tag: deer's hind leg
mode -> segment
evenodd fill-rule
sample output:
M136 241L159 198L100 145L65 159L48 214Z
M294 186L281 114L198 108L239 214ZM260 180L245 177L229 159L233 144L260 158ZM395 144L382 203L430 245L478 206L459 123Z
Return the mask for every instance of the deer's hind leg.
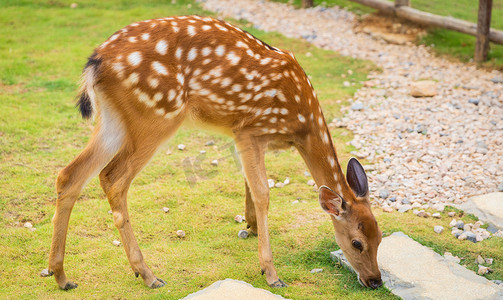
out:
M121 239L130 264L137 277L140 274L146 285L152 288L164 287L165 283L162 279L157 278L145 262L142 254L134 235L127 207L127 192L132 181L138 173L147 163L155 153L161 143L174 133L178 127L180 123L165 121L172 124L169 129L164 131L159 128L147 131L143 130L140 132L156 132L152 134L139 136L129 135L126 139L125 144L117 154L103 170L99 176L101 185L107 196L113 215L114 223L120 234Z
M49 260L48 275L55 275L56 281L60 288L66 290L76 288L78 285L68 280L65 274L63 265L64 261L65 247L69 221L71 212L76 201L80 193L89 180L97 174L111 159L122 143L122 137L118 127L117 129L114 141L105 142L103 138L105 130L111 130L110 125L104 126L101 121L98 121L95 131L90 141L84 150L67 166L58 175L56 186L57 193L56 210L52 221L54 226Z

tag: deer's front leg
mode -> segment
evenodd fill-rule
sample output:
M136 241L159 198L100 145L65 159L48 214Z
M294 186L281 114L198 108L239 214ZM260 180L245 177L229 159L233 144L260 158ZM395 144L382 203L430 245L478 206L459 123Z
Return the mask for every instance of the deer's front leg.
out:
M283 287L287 286L282 280L278 278L277 272L273 264L273 259L268 228L268 224L269 192L264 162L265 148L266 144L256 137L244 135L237 135L236 140L236 144L243 164L243 168L255 211L258 237L258 251L259 261L262 273L266 275L266 280L269 286L274 287Z
M245 215L245 219L247 223L248 233L250 234L257 235L257 224L255 208L248 184L245 177L245 190L246 194Z

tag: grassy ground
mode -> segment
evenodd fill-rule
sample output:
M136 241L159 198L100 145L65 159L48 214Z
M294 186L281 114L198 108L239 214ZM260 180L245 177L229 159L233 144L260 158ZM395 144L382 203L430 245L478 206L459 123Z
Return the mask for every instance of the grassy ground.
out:
M419 43L428 45L433 47L435 52L439 54L458 59L465 62L469 62L473 60L476 39L475 37L449 30L430 28L426 36L421 39ZM458 0L455 5L449 0L436 1L426 0L411 0L411 6L420 10L440 15L448 16L477 23L478 5L478 1L468 0ZM348 0L314 0L315 5L338 6L344 7L360 15L375 12L373 9ZM482 64L483 66L503 70L503 45L491 44L489 54L488 61ZM493 6L491 27L496 29L503 30L503 0L493 0ZM292 3L299 8L301 4L301 0L276 0L280 2Z
M93 124L81 120L73 102L81 69L92 49L121 27L138 20L169 15L209 14L190 1L179 1L175 4L168 4L164 1L152 1L139 5L128 4L124 1L87 2L74 9L69 8L71 1L5 1L0 1L0 238L0 298L158 298L177 299L225 278L243 280L261 288L268 288L260 272L257 257L257 239L238 240L236 233L246 225L233 222L234 215L244 213L244 190L242 177L232 158L232 142L227 138L184 128L163 147L133 183L129 193L129 207L134 229L147 262L158 276L167 282L167 286L157 290L149 290L132 274L123 249L111 243L120 237L108 213L109 207L97 180L92 180L75 206L70 223L65 264L68 277L81 285L75 290L67 292L59 290L53 278L40 278L38 273L46 267L52 231L51 219L55 203L54 183L58 172L85 146ZM281 278L291 286L274 292L293 299L389 299L393 296L385 289L371 291L361 288L352 274L330 261L329 252L337 249L331 223L319 207L316 194L306 185L305 166L294 150L267 153L268 177L280 181L290 176L292 183L284 188L271 190L270 226L276 265ZM359 86L373 66L368 62L349 59L332 52L317 49L304 42L285 38L275 33L265 33L247 28L252 33L273 45L292 50L311 77L328 120L339 115L339 109ZM418 219L410 214L383 214L376 212L384 232L389 233L400 230L440 252L447 250L466 258L469 267L476 267L471 263L478 254L495 258L494 273L487 277L501 279L503 275L503 257L496 238L477 244L459 242L447 234L432 235L432 220ZM342 162L346 162L352 149L345 144L352 138L347 131L337 130L332 132ZM190 163L198 156L203 160L203 171L195 172ZM340 76L345 73L354 86L344 87ZM178 239L175 233L180 228L188 234L185 239ZM22 226L29 221L37 229L33 232ZM188 145L184 152L175 149L179 142ZM309 273L310 269L322 267L324 272L316 274ZM219 159L219 167L211 167L209 161ZM196 185L190 185L187 177L197 178ZM207 140L215 140L215 146L204 146ZM207 151L206 157L201 157L198 152L203 149ZM161 207L170 207L170 213L164 213ZM302 202L291 204L298 196ZM441 224L446 225L449 221L444 217ZM351 76L347 75L348 68L354 72Z

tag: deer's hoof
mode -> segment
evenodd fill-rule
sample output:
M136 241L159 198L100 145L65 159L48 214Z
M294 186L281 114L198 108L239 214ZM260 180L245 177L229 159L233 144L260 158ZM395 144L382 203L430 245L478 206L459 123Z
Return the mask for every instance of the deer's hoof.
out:
M157 279L150 285L150 288L154 289L162 287L166 285L166 282L163 280L159 278L155 278Z
M62 287L62 290L69 290L77 288L78 285L77 284L70 281L69 281L64 285L66 286Z
M275 288L279 288L288 287L288 285L280 279L279 279L271 284L269 284L270 287Z

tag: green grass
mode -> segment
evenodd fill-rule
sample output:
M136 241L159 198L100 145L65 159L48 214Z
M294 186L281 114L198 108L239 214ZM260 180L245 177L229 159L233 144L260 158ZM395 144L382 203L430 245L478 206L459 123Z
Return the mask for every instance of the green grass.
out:
M430 28L427 35L422 38L419 43L431 46L438 55L454 58L464 62L471 62L473 58L475 49L476 38L472 36L445 29ZM425 0L411 0L411 7L427 12L445 16L451 16L459 19L477 23L478 8L478 1L468 0L462 0L456 1L454 6L452 1L446 0L437 1ZM343 7L360 15L376 12L376 10L348 0L315 0L314 5L337 6ZM503 70L503 45L499 45L491 43L487 61L482 64L482 66ZM493 5L491 27L496 29L503 30L503 0L494 0ZM297 7L301 7L301 0L273 0L285 3L291 3Z
M150 1L140 5L129 4L125 1L86 2L71 10L69 1L0 1L0 241L0 298L24 299L43 298L156 298L177 299L199 290L218 280L230 278L246 281L257 287L268 289L257 262L257 238L237 239L237 232L246 225L233 222L234 215L244 213L244 186L242 176L232 158L231 141L225 137L190 129L183 129L167 144L158 153L134 181L129 192L128 201L133 227L146 260L156 274L168 284L159 290L151 290L144 286L143 281L134 277L122 247L113 246L112 241L120 238L108 213L109 207L97 180L92 180L75 205L70 222L65 263L67 276L79 284L78 289L67 292L59 290L53 278L40 278L38 273L46 267L52 232L51 218L55 208L54 183L58 172L83 149L90 135L92 124L81 120L74 99L81 70L92 50L119 28L135 21L169 15L209 14L190 1L178 1L174 5L161 1ZM302 173L307 169L295 150L268 152L267 159L268 177L279 181L289 176L293 182L284 188L271 190L270 226L275 264L280 275L291 287L272 291L292 299L389 299L393 297L386 289L371 291L360 287L354 275L330 261L329 252L338 249L329 217L320 209L315 191L304 183L308 180ZM356 90L374 67L370 62L350 59L329 51L320 50L305 42L286 38L276 33L266 33L247 27L249 31L270 44L293 51L315 86L327 119L340 116L339 109ZM384 232L402 230L439 251L447 250L470 259L478 253L495 258L495 272L487 277L501 278L503 256L495 239L476 244L459 242L446 234L438 236L431 233L431 220L421 221L411 214L377 214ZM353 149L345 144L352 139L350 132L340 130L332 130L341 161L344 165ZM203 172L196 172L184 166L184 160L197 158L201 149L208 151L203 160ZM187 174L197 176L196 186L188 184ZM187 234L185 239L177 238L175 232L182 228ZM22 226L26 222L31 222L37 230L32 232ZM179 142L188 145L184 152L175 149ZM309 273L310 269L322 267L324 272L316 274ZM219 167L209 166L212 159L220 159ZM355 86L343 87L343 80L354 82ZM203 146L207 140L215 140L215 146ZM298 197L302 198L299 204L291 204ZM168 213L161 211L165 206L172 210ZM350 77L347 72L348 68L354 72Z

